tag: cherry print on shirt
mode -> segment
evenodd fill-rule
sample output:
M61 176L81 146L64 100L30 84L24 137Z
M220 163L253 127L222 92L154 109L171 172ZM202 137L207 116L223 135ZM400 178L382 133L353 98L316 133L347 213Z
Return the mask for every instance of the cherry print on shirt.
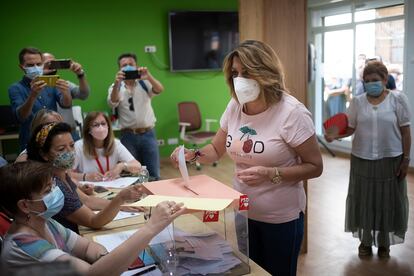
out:
M249 153L252 149L253 145L253 141L254 140L250 139L250 135L257 135L257 132L253 129L248 127L248 126L244 126L239 129L243 134L240 139L241 142L242 140L245 136L247 133L247 138L245 142L244 140L243 146L242 148L245 153Z

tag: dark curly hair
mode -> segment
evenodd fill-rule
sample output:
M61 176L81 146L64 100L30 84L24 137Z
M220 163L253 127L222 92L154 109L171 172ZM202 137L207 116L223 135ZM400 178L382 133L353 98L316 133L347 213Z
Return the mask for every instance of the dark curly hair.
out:
M71 133L72 129L67 123L61 122L59 123L51 123L55 124L51 129L48 134L42 146L36 139L38 134L44 126L51 124L43 124L36 127L30 138L27 148L28 159L43 162L48 162L41 155L49 152L51 147L52 143L54 137L60 134L67 133Z

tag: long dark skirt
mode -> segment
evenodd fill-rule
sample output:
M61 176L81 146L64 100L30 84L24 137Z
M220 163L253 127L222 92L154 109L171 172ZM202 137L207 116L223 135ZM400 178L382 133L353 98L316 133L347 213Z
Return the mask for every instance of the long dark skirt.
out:
M402 156L391 158L385 158L378 160L365 160L352 155L351 158L351 167L348 194L346 201L345 232L352 232L354 237L359 238L364 245L387 246L404 242L405 234L407 230L409 207L407 192L407 184L406 180L399 181L396 175L402 159Z

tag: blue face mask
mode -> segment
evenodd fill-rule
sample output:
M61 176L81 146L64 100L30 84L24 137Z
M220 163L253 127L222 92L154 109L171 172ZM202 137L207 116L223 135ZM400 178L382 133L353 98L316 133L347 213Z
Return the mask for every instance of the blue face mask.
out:
M43 74L43 65L41 66L37 66L25 67L24 69L26 74L24 75L30 79L34 79L34 78Z
M58 186L54 186L50 193L46 194L42 199L34 200L31 201L43 201L47 209L43 212L31 211L33 212L47 220L54 216L55 215L60 212L64 205L64 195L61 190Z
M133 71L137 70L135 66L127 65L123 67L120 69L123 71Z
M379 97L384 89L382 81L375 81L373 82L364 82L364 90L366 91L367 95L374 97Z

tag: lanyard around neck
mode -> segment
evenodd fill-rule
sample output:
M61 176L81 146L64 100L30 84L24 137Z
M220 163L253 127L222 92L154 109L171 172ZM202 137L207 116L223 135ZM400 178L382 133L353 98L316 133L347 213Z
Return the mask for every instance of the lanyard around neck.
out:
M102 166L100 162L97 154L95 154L95 159L100 170L100 171L104 176L105 172L109 171L109 158L110 157L106 156L106 171L104 171Z

